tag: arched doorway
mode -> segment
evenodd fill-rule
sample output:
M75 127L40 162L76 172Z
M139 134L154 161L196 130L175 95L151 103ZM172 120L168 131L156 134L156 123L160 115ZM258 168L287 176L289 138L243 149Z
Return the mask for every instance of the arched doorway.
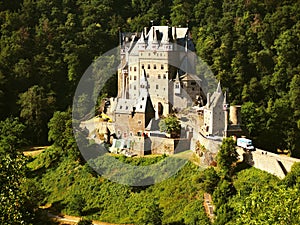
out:
M158 115L160 118L163 114L163 106L161 102L158 102Z

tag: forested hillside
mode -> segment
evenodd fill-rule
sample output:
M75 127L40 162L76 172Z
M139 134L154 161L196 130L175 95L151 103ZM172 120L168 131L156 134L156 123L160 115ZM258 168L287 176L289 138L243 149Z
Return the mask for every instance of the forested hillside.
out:
M237 0L233 1L209 0L195 1L171 0L135 0L129 1L111 0L99 1L87 0L83 1L67 0L61 1L5 0L0 3L1 39L0 72L0 111L1 119L11 116L18 116L27 126L29 139L35 144L45 144L47 140L47 123L56 110L65 110L70 106L76 85L85 70L97 56L118 45L118 29L125 31L141 31L144 26L150 26L150 21L157 25L189 26L192 31L194 41L197 45L197 53L211 68L217 79L221 80L223 89L228 90L230 103L235 104L243 104L243 121L256 145L272 150L281 149L288 149L296 156L300 151L300 113L299 36L299 25L300 9L298 1L269 1ZM109 89L109 95L114 95L117 90Z

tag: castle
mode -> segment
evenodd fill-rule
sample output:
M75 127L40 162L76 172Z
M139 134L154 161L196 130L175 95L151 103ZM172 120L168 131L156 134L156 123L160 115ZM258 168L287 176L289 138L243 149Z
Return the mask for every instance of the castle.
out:
M116 138L113 142L113 147L124 148L129 148L142 154L155 151L154 143L164 142L168 149L167 153L174 153L178 140L167 139L165 134L159 131L158 123L160 119L172 113L179 113L183 110L195 106L199 108L197 115L202 111L203 119L203 124L195 128L186 122L181 124L182 131L180 137L185 149L191 149L190 142L194 132L201 132L205 135L217 135L222 136L226 126L225 121L226 114L224 108L226 101L219 82L217 89L212 95L204 93L202 86L202 81L196 73L196 57L193 53L195 49L190 32L188 28L182 28L163 26L153 26L148 30L146 27L142 33L121 33L120 38L120 44L121 64L118 70L118 94L116 98L111 98L105 111L112 120L114 124L114 129L109 133L114 133ZM167 152L164 150L160 151L156 152Z

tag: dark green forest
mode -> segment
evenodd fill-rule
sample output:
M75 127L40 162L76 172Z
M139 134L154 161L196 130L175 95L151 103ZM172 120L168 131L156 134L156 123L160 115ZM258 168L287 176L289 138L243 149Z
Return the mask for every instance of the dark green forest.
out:
M296 1L281 1L267 0L263 1L245 0L226 1L216 0L189 1L176 0L172 1L164 0L145 1L137 0L128 1L112 0L98 1L88 0L84 1L66 0L59 1L5 0L0 3L1 44L0 65L0 116L2 120L8 117L18 117L26 126L27 139L33 144L47 144L47 123L55 111L65 111L71 105L77 83L88 66L101 54L118 45L118 31L140 32L145 26L150 26L150 21L157 25L190 26L198 54L211 68L217 79L221 81L223 89L228 91L230 104L242 104L243 123L255 145L272 151L288 149L294 157L300 154L300 114L299 33L300 2ZM105 89L109 95L114 95L117 87Z
M37 210L40 205L52 203L56 210L108 221L141 224L210 224L202 208L202 195L204 190L212 194L217 210L215 224L256 224L299 224L299 165L282 181L253 168L240 171L232 169L233 158L224 162L219 157L219 169L211 168L201 172L191 164L186 165L183 171L161 184L141 190L115 184L95 175L82 158L77 148L73 135L70 109L76 87L85 70L98 56L119 45L119 31L139 32L146 26L150 27L152 19L155 25L190 26L197 53L211 68L216 78L221 81L223 90L228 92L228 99L231 104L241 104L243 125L256 146L275 152L279 149L289 151L291 156L300 157L300 2L287 0L280 1L270 0L151 0L80 0L1 0L0 5L0 157L0 198L0 224L49 224L43 211ZM25 158L21 152L23 146L52 145L47 151L36 158ZM112 96L116 94L116 79L110 82L115 85L103 89L107 95ZM116 202L124 202L130 213L122 208L114 208ZM233 145L230 141L222 146L225 152ZM97 203L90 202L91 198L98 198Z

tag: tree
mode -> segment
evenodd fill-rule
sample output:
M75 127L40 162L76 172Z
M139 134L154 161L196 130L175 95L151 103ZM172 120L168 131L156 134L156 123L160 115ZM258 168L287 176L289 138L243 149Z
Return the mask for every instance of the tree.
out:
M30 137L35 141L33 142L40 144L45 143L46 139L47 131L47 127L46 125L52 114L55 101L54 96L46 92L44 88L37 85L30 87L25 93L20 94L20 98L18 102L21 107L20 117L23 118L31 133Z
M18 118L7 118L6 120L2 121L0 121L0 146L6 151L8 151L12 153L18 148L26 142L25 138L23 136L25 130L25 126L21 123L20 123Z
M209 225L210 223L208 218L203 207L203 202L198 200L190 203L184 208L184 224L189 225L193 225L197 224L202 225Z
M222 175L226 177L231 175L233 171L234 165L238 158L238 154L236 151L236 146L235 141L231 138L225 138L224 140L223 138L222 144L218 152L217 157L217 165Z
M212 167L208 167L210 168L205 169L202 174L203 184L204 191L210 193L211 195L217 186L220 180L220 178L217 173L215 169Z
M0 122L0 175L0 197L1 201L0 208L1 213L0 218L0 224L10 225L15 224L28 224L34 219L33 206L34 205L30 200L30 192L23 193L22 186L26 181L26 160L23 154L15 148L22 146L25 126L18 121L18 119L12 119L10 118Z
M69 111L65 112L61 112L57 111L50 120L48 124L49 131L48 136L49 141L53 141L55 146L59 147L70 156L74 159L78 159L80 157L80 153L77 147L76 141L74 136L72 122L71 112Z
M159 123L159 127L161 132L165 132L172 135L177 135L179 134L181 129L180 122L176 116L171 114L165 118L161 119L161 121Z
M214 203L217 209L218 209L223 205L229 200L229 197L233 196L235 193L235 189L232 183L224 179L220 181L217 188L215 190L213 194Z

